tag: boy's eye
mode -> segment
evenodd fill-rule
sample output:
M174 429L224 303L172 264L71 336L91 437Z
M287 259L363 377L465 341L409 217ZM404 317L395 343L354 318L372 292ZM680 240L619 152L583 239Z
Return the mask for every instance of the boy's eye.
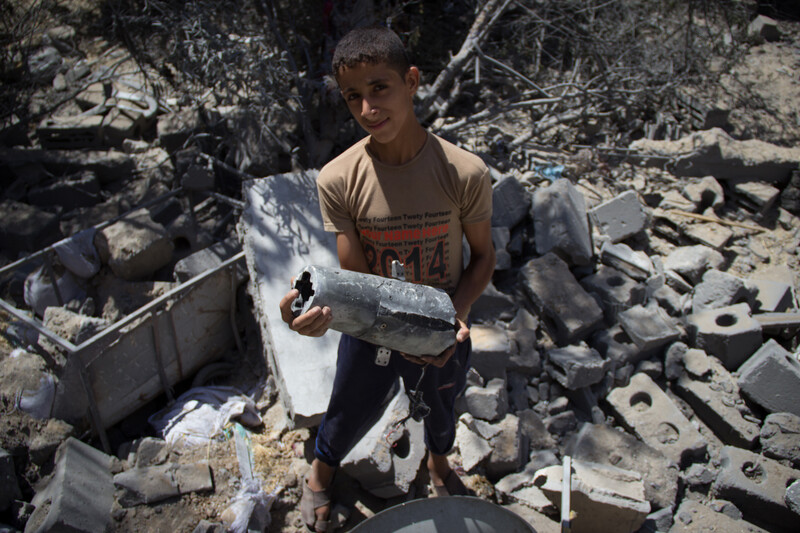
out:
M351 93L346 96L346 100L349 101L353 101L361 97L356 93Z

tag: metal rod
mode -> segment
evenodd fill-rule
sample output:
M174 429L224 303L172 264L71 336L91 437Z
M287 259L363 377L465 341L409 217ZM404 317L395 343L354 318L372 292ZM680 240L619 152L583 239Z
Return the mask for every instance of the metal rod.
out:
M174 402L174 397L168 382L165 369L164 367L160 344L160 335L158 323L158 315L156 309L150 311L151 319L151 326L153 334L154 350L154 355L157 365L158 374L162 387L170 405Z

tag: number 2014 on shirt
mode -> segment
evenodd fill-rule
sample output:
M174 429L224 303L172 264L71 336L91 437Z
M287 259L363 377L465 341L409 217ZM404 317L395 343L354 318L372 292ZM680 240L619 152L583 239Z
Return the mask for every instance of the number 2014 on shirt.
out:
M421 249L419 245L413 247L410 252L405 258L401 258L397 250L391 247L385 247L379 254L372 244L364 243L364 249L370 270L386 277L391 277L391 267L392 261L397 260L404 264L406 280L417 282L421 280L423 270ZM426 269L427 277L431 279L445 279L447 268L444 255L444 240L438 240Z

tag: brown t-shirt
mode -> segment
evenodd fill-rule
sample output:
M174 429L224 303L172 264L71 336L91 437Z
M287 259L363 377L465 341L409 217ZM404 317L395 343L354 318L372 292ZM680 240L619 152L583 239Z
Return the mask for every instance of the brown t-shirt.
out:
M327 231L342 232L355 227L372 273L390 278L392 260L396 259L405 265L405 280L453 291L462 273L462 225L485 221L491 217L491 182L488 169L480 158L428 132L424 146L414 158L405 164L395 166L382 163L369 152L367 136L325 166L320 172L317 182L324 227Z

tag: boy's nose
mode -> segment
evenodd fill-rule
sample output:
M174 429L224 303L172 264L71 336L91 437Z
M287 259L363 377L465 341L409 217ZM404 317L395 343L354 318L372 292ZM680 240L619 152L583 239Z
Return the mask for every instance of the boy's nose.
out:
M370 101L365 97L362 101L362 110L361 115L365 118L375 114L377 110Z

